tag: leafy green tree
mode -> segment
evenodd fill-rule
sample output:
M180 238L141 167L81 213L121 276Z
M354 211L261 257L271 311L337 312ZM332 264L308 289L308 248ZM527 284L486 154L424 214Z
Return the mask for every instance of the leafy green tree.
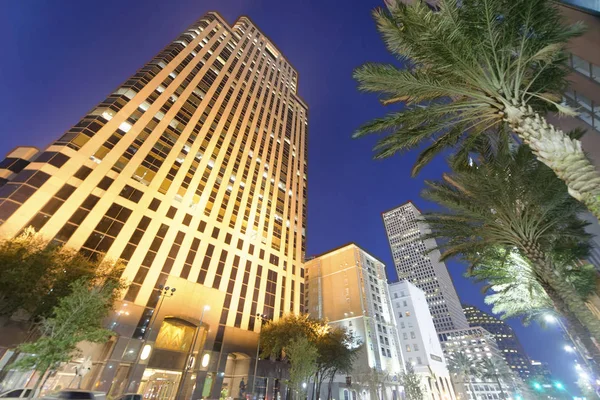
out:
M101 276L114 278L120 276L122 268L111 261L90 261L76 251L52 244L38 236L32 229L27 229L23 234L15 238L0 241L0 316L9 317L20 310L26 313L33 322L41 317L48 317L60 299L70 293L72 282L82 277Z
M317 364L317 369L315 376L316 389L315 392L318 399L320 393L322 384L325 379L328 379L328 399L332 398L332 383L336 374L349 374L352 370L353 365L357 358L361 347L354 337L345 329L338 327L331 327L315 336L315 345L318 351Z
M400 374L400 378L399 383L403 386L406 400L424 400L424 393L423 388L420 377L416 374L412 363L407 362L405 366L405 370Z
M477 147L479 154L472 167L456 168L441 181L428 181L423 197L439 204L449 211L425 214L424 218L431 229L430 237L442 238L442 261L456 255L476 265L492 250L499 249L516 252L530 263L533 276L549 297L558 313L578 319L595 339L600 342L600 321L591 311L572 283L559 274L566 262L560 258L574 257L574 249L587 248L590 236L584 230L586 223L577 218L583 206L569 195L563 182L557 179L550 169L538 162L529 150L523 145L515 149L504 140L498 143L483 141Z
M362 391L368 391L370 400L374 400L381 399L380 393L389 377L389 372L385 370L381 370L367 365L355 365L352 374L353 380L360 389L359 392L362 396ZM383 390L383 394L385 395L385 390Z
M320 393L322 383L327 379L329 380L329 393L331 389L331 382L337 373L347 373L351 370L360 347L353 336L347 330L337 327L331 327L324 321L312 319L305 315L288 314L276 321L271 321L261 329L261 347L263 356L272 358L287 357L287 347L293 342L301 338L306 338L317 350L316 371L314 375L315 392Z
M71 293L58 301L58 305L54 308L52 316L41 320L39 328L42 335L36 342L23 343L17 349L25 355L11 366L15 368L22 369L33 369L38 372L38 377L31 394L35 393L47 372L55 370L59 367L61 363L68 362L78 354L77 344L83 341L87 341L95 343L105 343L113 333L102 326L103 320L110 312L122 286L120 281L112 279L103 281L81 278L71 284Z
M318 355L318 351L315 345L306 337L299 337L294 339L285 347L285 351L290 361L289 383L295 393L302 394L302 398L305 398L309 379L317 370L316 362Z
M354 71L361 91L383 94L383 105L404 103L406 107L366 124L355 133L355 137L376 132L388 133L375 148L378 158L388 157L397 152L416 148L424 142L432 142L420 155L413 169L413 175L444 149L454 147L465 155L474 139L505 124L532 149L538 160L551 168L558 177L566 183L572 196L583 202L596 217L600 217L600 175L582 150L581 142L548 123L544 117L546 110L556 110L563 114L575 115L574 111L561 103L561 94L567 85L566 44L569 39L582 33L581 24L567 26L554 2L550 0L440 0L434 12L422 0L406 6L401 0L389 0L388 10L376 10L373 17L390 52L402 60L402 68L387 64L367 63Z
M472 384L473 379L480 376L483 368L479 359L470 356L463 352L452 353L447 359L449 371L460 381L466 384L468 384L470 392L475 396L475 392Z
M287 314L276 321L270 321L261 328L260 343L261 353L263 357L277 358L281 357L287 345L296 339L303 337L307 338L312 341L314 341L318 333L326 329L323 322L311 319L306 315Z

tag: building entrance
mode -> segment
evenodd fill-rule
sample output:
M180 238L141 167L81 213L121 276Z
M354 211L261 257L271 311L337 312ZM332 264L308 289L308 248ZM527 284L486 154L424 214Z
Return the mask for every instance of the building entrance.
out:
M143 395L144 399L161 400L171 400L175 399L178 387L181 377L181 372L155 369L145 369L138 393Z

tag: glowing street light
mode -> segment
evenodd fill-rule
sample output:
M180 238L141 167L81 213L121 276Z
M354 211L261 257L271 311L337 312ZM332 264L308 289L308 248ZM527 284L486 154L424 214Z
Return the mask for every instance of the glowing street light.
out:
M542 385L540 383L536 382L534 382L533 385L534 389L538 391L541 391L542 389Z
M571 346L569 345L565 345L564 348L564 350L570 353L576 352L575 351L575 349Z
M547 314L544 316L544 320L549 323L554 323L558 320L553 315Z
M559 390L563 390L565 389L563 384L561 382L558 381L554 382L554 384L555 388Z

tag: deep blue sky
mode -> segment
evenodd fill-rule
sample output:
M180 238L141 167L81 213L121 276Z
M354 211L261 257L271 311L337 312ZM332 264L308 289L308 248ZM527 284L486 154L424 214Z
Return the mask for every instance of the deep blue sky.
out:
M382 4L383 0L303 0L299 1L263 0L116 0L91 1L69 0L1 0L0 5L0 91L0 155L19 145L45 146L58 137L188 26L210 9L218 11L232 24L239 15L248 15L285 55L299 73L299 92L309 105L308 254L318 254L353 240L387 264L391 280L396 279L380 213L411 199L424 211L433 206L419 198L424 179L436 179L446 167L440 158L426 168L418 178L411 178L409 172L416 156L413 152L382 161L373 161L371 149L375 138L352 140L351 133L360 124L385 112L375 96L359 94L351 77L352 69L366 61L396 62L385 50L370 16L370 10ZM565 382L572 383L575 378L573 365L562 349L564 342L556 328L544 330L536 326L523 328L518 321L510 321L531 357L549 362L553 371ZM486 308L478 288L462 276L464 266L450 262L449 267L462 301Z

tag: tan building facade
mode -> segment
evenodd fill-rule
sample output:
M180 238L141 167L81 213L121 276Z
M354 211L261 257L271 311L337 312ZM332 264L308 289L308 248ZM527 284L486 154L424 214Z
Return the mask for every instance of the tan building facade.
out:
M109 324L118 335L105 348L89 350L95 366L83 385L112 394L138 390L149 397L173 398L178 395L218 398L223 387L229 396L238 397L240 391L254 389L253 364L260 325L255 316L261 313L272 319L303 310L304 275L302 263L305 248L307 156L307 106L297 94L298 74L270 41L244 16L231 26L214 12L201 18L40 154L14 150L29 162L20 173L0 170L5 183L0 189L0 237L13 238L30 225L45 238L76 249L91 258L121 259L126 265L123 278L131 283ZM273 381L260 378L255 385L264 392L273 390ZM257 376L267 375L260 364ZM142 344L149 353L140 355ZM168 286L166 297L160 290Z
M352 385L347 385L345 376L336 377L333 397L343 399L368 398L372 400L377 398L398 399L401 395L401 389L398 384L398 376L403 370L404 365L388 290L384 264L355 244L350 243L308 260L305 264L306 278L306 291L305 308L311 317L325 319L332 325L346 328L364 346L359 358L354 364L356 369L350 374ZM366 388L365 380L372 368L380 372L385 392L376 394ZM327 395L326 389L323 388L322 399Z

